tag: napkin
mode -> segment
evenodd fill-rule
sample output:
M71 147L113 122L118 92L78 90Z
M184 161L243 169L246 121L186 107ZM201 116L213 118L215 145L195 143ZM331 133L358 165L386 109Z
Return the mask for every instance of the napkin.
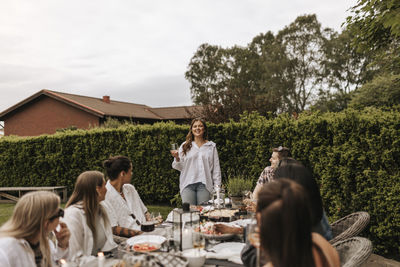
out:
M206 257L207 258L219 259L226 260L236 263L241 264L243 264L240 255L241 251L245 244L243 243L235 243L231 242L233 243L222 243L218 245L214 248L207 252ZM219 246L220 245L222 245L222 248Z

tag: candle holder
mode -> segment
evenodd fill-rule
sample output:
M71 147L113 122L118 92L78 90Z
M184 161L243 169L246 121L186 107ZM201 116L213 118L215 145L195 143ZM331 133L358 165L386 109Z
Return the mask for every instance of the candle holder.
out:
M178 246L180 251L184 249L189 248L193 246L192 241L192 231L200 229L200 216L199 211L194 209L190 209L190 203L183 203L182 209L176 208L173 210L173 230L174 242L178 242Z

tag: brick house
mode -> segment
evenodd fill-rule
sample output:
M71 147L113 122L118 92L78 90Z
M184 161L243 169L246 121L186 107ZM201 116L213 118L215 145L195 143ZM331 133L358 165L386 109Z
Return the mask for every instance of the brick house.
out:
M172 120L178 123L186 123L201 113L201 107L197 106L166 107L160 108L154 108L144 105L111 100L109 96L103 96L103 98L97 98L58 92L44 89L0 113L0 121L4 121L4 135L33 136L44 134L51 134L55 133L57 129L64 129L72 126L83 129L102 125L107 118L114 118L120 120L127 120L139 123L151 123Z

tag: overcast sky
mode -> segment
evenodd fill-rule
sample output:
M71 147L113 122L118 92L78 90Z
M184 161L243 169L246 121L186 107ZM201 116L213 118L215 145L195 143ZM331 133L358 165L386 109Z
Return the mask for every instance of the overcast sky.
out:
M348 8L355 5L357 0L182 0L0 0L0 112L39 91L45 89L96 97L110 95L111 99L143 104L153 107L191 105L189 84L183 77L190 59L201 44L206 43L228 47L235 45L245 46L257 35L271 30L276 33L295 20L296 16L315 13L323 27L331 27L338 31L349 14Z

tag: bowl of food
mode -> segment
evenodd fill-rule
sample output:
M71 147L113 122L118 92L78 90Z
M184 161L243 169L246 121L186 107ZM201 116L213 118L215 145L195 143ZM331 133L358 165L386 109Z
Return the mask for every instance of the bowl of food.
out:
M140 235L127 239L126 243L133 251L140 252L151 252L160 249L161 245L165 242L166 238L162 236L154 235Z
M189 267L200 267L204 265L206 258L206 251L198 249L189 249L182 251L182 256L187 259Z
M156 222L154 221L146 221L141 224L141 231L146 232L150 232L154 230L155 228L155 226Z

